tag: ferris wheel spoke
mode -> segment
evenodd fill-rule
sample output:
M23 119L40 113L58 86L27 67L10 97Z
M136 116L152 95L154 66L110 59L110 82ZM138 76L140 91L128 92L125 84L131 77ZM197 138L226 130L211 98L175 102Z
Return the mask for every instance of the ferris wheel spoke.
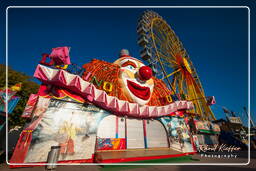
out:
M175 35L169 33L169 34L166 35L167 39L171 44L176 44L174 43L178 41L178 40ZM174 37L175 37L175 38L174 39Z
M159 41L160 39L160 42L164 42L166 38L164 37L166 36L162 36L159 32L153 32L153 35L158 38Z
M173 72L164 77L164 79L169 77L173 75L178 72L180 72L181 69L177 69L179 70L176 70Z
M172 59L169 58L172 56L168 56L164 55L160 50L159 53L163 58L164 58L166 62L170 62L175 65L178 65L176 61Z
M185 93L184 92L183 88L184 90L183 86L184 76L183 74L180 74L181 79L179 81L179 93L181 94Z
M175 43L168 41L166 48L166 50L170 53L172 53L172 57L173 55L175 59L175 55L179 52L179 48L175 48L175 46L173 44Z
M163 53L167 54L163 56L166 57L171 60L170 61L170 62L178 64L177 63L175 60L176 59L175 54L175 50L173 49L168 48L171 46L167 43L168 44L164 44L164 47L163 47L161 51L160 49L161 53L164 49L165 52Z
M162 38L156 34L153 34L153 37L156 43L156 44L161 46L161 45L166 43L168 41L162 37Z
M177 76L174 75L172 79L172 87L173 87L175 92L173 93L176 93L176 86Z
M169 41L173 43L173 42L177 41L177 39L174 33L171 29L164 27L162 28L164 29L160 29L159 32L167 38L168 40Z
M173 59L176 59L176 55L178 52L178 51L174 49L169 45L168 45L166 49L168 53L170 53L172 55Z
M177 63L174 59L173 61L174 58L175 60L173 52L168 53L168 51L166 52L164 52L160 49L164 49L160 46L158 50L157 51L159 56L160 54L162 58L163 58L168 62L170 62L174 64L175 65L177 65ZM172 55L167 55L170 54Z
M169 41L166 45L166 49L170 54L171 52L175 59L175 54L177 54L178 50L179 49L175 49L171 43Z

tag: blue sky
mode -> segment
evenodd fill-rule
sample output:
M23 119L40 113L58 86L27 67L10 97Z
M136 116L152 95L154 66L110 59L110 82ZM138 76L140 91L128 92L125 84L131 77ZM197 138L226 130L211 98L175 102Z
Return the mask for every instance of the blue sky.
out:
M137 38L136 29L138 18L145 9L138 8L138 9L125 8L119 9L90 9L86 8L80 9L29 9L9 9L9 28L8 26L9 37L8 41L9 45L9 65L14 69L25 73L32 76L36 66L40 60L42 53L50 53L52 47L67 46L71 46L71 62L81 65L88 62L94 58L112 62L117 58L120 49L124 48L128 49L133 56L139 58L139 48L136 42ZM207 96L215 96L217 103L212 108L216 117L218 118L225 117L220 106L224 106L229 109L239 113L244 122L246 118L242 113L242 107L248 105L248 10L245 8L229 8L221 9L213 8L209 9L195 8L167 8L165 9L152 9L157 12L168 22L182 42L188 52L201 80L205 92ZM252 105L252 113L255 113L255 105Z

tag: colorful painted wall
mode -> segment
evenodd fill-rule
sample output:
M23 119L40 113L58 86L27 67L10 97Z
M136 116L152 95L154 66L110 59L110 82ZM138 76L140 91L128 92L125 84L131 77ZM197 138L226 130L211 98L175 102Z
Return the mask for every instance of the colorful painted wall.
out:
M168 136L170 143L170 147L179 151L184 152L192 152L194 151L192 142L193 142L192 138L190 134L189 128L186 123L184 119L184 117L171 116L167 116L165 117L161 117L160 119L161 121L165 126L168 131Z
M61 100L55 99L45 99L44 103L38 103L35 110L32 121L28 126L23 132L26 133L31 133L31 137L25 136L21 136L17 145L12 160L14 163L19 153L19 148L23 148L23 153L26 153L23 162L27 163L36 162L46 162L48 153L52 146L60 146L60 161L73 160L90 159L94 153L95 149L96 135L97 131L97 127L102 118L110 114L105 111L101 109L89 104L85 106L81 103L79 103L67 97ZM27 147L27 152L24 151ZM47 100L48 102L48 107L47 104Z

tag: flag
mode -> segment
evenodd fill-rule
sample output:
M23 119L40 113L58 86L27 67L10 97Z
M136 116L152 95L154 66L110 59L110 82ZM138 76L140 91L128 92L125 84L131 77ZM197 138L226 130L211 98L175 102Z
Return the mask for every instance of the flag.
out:
M216 101L214 96L209 96L205 99L207 99L207 105L211 105L216 104Z
M223 107L222 108L225 114L226 113L230 113L230 112L227 108Z

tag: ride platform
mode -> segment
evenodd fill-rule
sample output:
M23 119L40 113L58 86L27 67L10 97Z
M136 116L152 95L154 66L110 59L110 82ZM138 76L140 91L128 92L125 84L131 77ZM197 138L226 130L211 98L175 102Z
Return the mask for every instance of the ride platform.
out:
M184 153L173 149L167 148L153 148L151 149L137 149L119 150L97 151L95 154L95 161L93 162L100 163L116 163L131 162L147 160L163 159L168 158L172 158L190 155L193 154L195 154L195 152Z

